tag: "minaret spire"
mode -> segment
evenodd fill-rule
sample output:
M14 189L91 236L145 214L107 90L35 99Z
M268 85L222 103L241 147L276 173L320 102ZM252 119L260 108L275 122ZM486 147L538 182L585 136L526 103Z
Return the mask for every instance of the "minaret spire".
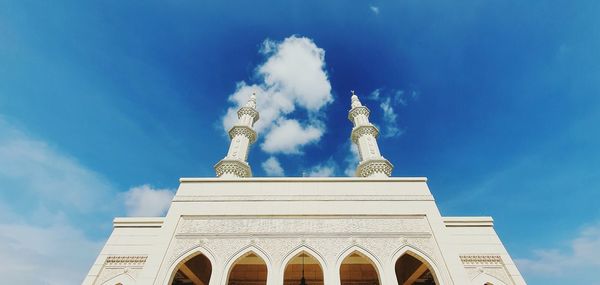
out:
M238 122L229 130L229 134L231 141L227 155L214 166L217 177L230 178L240 178L252 176L251 168L247 161L249 146L256 141L257 135L253 128L254 123L259 119L259 114L256 108L256 97L254 92L245 105L238 110Z
M379 131L376 127L369 122L369 118L370 110L365 106L363 106L358 97L352 90L351 93L351 109L347 118L352 122L354 126L352 130L351 137L352 142L356 144L358 148L360 157L360 162L356 170L355 176L362 177L390 177L393 169L393 165L381 155L376 138L378 137Z

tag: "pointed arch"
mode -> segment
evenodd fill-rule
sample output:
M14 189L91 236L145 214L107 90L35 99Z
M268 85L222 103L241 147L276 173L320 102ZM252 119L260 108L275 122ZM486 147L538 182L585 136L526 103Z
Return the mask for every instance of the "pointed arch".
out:
M358 272L360 265L360 271L364 274L358 274L360 278L365 280L370 279L369 284L382 284L382 277L385 276L380 261L372 254L367 250L357 245L353 245L347 249L338 256L336 264L337 272L337 279L339 280L339 284L344 285L348 283L349 278L354 278L354 274ZM353 261L349 259L356 259Z
M327 267L327 263L325 258L317 251L313 248L307 245L299 245L287 253L284 258L281 264L283 268L290 260L301 252L303 251L306 252L312 256L319 261L320 264L324 271Z
M482 272L476 276L472 279L471 283L475 285L505 285L507 284L497 278L484 272Z
M259 271L255 277L259 278L260 283L266 284L270 272L272 272L272 263L268 254L260 248L254 245L249 245L237 251L238 252L228 259L225 268L221 284L224 285L229 285L231 276L232 277L238 276L241 269L240 267L254 267L254 269ZM259 267L260 264L245 264L251 261L248 259L253 259L253 263L260 263L264 264L264 269ZM232 276L232 271L233 273L236 276ZM243 283L235 283L239 285ZM237 264L241 262L244 264ZM256 266L250 266L252 265L258 265Z
M301 276L300 268L298 263L300 263L300 258L303 257L302 262L306 262L305 267L305 276L308 283L311 284L320 285L325 284L324 275L325 277L326 268L325 259L313 249L305 245L302 245L297 247L287 254L281 265L281 272L282 284L290 283L291 280L297 281L293 284L299 284Z
M211 279L214 272L214 268L217 263L214 254L208 249L202 246L197 246L181 254L169 267L168 274L165 278L164 284L168 285L173 283L176 276L182 265L186 264L189 261L200 256L204 257L210 265L211 269L210 276L207 278L210 280L203 285L209 285Z
M394 272L396 277L396 281L400 281L398 269L399 263L403 257L407 258L409 257L414 259L416 267L412 268L414 272L410 272L407 278L414 274L416 275L420 273L416 270L421 270L423 275L429 273L436 285L444 284L441 279L440 271L434 261L424 252L409 245L403 245L393 253L391 260L391 264L394 264ZM406 262L411 263L410 258Z

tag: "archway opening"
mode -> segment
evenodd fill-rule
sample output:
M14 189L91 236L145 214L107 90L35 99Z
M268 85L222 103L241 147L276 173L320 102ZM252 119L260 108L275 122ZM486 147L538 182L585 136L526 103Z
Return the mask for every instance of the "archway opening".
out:
M341 285L380 285L379 275L372 261L367 257L357 252L354 252L345 258L342 262L340 269L340 281Z
M188 260L181 263L178 267L171 284L174 285L208 285L209 283L212 271L212 266L209 259L202 254L200 254Z
M311 255L305 252L301 252L290 260L287 264L285 268L284 275L284 285L299 285L301 281L302 276L304 276L307 285L323 285L324 283L323 271L321 266L318 260Z
M268 272L266 264L264 260L253 252L250 252L237 260L230 271L228 279L228 285L266 285L267 281L267 276Z
M409 254L405 254L397 260L395 265L395 269L398 285L435 285L435 279L433 274L428 264L414 257Z

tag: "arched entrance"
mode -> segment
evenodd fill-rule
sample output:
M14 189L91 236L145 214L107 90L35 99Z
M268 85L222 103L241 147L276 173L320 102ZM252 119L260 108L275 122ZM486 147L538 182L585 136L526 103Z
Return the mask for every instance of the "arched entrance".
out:
M212 266L210 260L206 256L202 254L198 254L192 258L182 262L178 265L177 270L173 278L171 285L208 285L209 283L212 272Z
M321 265L318 260L311 255L304 251L302 251L291 259L286 265L284 273L284 285L300 285L302 277L303 275L305 279L305 284L310 285L323 285L324 281L323 270Z
M437 285L435 277L429 264L418 259L409 254L403 254L396 262L395 267L395 271L397 280L399 285Z
M266 285L268 272L266 263L262 258L253 252L249 252L236 260L229 273L228 278L227 285Z
M358 251L354 251L347 256L342 262L340 269L340 285L380 285L380 280L379 275L373 263L374 262Z

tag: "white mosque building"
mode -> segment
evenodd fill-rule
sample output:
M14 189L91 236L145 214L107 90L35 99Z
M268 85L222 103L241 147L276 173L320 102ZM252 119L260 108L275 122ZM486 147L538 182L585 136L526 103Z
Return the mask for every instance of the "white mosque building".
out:
M369 110L354 93L348 117L354 124L350 139L358 146L360 158L355 177L303 178L253 178L251 168L247 161L249 147L258 137L252 126L259 118L254 95L238 112L238 122L229 132L231 143L227 155L215 165L216 178L181 178L179 188L165 217L149 218L114 218L114 229L82 284L111 285L346 285L492 285L526 284L495 231L491 217L442 217L424 177L390 177L394 166L381 155L377 142L378 129L369 122Z

